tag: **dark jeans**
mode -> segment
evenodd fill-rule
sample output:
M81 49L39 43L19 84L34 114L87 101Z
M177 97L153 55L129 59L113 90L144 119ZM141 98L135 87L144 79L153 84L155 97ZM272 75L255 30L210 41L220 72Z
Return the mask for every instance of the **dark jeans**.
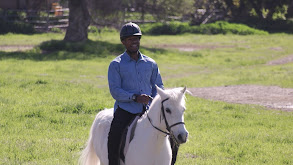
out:
M119 165L120 163L120 155L121 139L123 134L127 127L132 121L135 118L136 114L133 114L126 111L118 107L115 112L114 115L113 121L112 121L110 130L108 136L108 153L109 165Z
M114 114L114 116L108 136L108 153L109 165L119 165L120 163L120 155L121 139L123 134L127 127L133 120L136 116L136 114L133 114L126 111L118 107ZM172 160L171 165L175 164L178 151L178 147L175 144L171 138L169 138L172 150Z

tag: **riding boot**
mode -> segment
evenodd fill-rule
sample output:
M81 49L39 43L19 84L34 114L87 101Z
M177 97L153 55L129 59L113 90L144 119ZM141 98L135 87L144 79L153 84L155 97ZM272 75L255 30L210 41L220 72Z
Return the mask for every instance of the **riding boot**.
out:
M114 114L114 118L113 118L108 136L108 153L109 165L119 165L120 163L120 149L122 136L125 130L135 116L135 114L132 114L118 107L115 112Z
M169 138L171 146L172 152L172 156L171 165L175 165L175 163L176 161L179 148L179 145L176 145L176 141L175 143L174 140L171 138Z

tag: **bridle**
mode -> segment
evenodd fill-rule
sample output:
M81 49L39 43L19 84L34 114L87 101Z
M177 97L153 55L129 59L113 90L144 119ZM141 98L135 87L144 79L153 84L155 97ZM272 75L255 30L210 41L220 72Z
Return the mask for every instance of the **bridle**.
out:
M174 124L170 125L169 124L166 118L165 111L164 112L164 107L163 103L168 100L170 99L168 98L167 98L161 101L161 113L163 116L163 118L165 122L166 128L168 132L164 131L157 127L153 125L153 124L149 116L148 117L148 112L147 115L148 119L152 126L159 131L167 135L171 136L171 138L173 138L174 141L175 139L176 145L180 145L179 144L173 134L171 130L171 128L177 125L182 124L186 124L183 122L178 122Z

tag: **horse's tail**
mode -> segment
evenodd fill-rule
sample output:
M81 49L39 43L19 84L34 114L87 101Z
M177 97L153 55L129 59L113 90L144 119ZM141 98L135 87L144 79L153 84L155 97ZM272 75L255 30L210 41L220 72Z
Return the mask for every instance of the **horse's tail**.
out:
M86 146L82 152L80 157L79 160L79 164L82 165L100 165L100 160L98 156L96 155L93 144L93 139L92 134L93 132L94 122L93 125L92 125L88 141L86 145Z

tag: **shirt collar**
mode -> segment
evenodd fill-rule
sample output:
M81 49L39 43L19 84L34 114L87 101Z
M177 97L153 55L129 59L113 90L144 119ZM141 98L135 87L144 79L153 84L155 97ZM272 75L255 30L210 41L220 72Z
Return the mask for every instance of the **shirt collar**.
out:
M134 60L128 55L129 54L125 51L123 55L123 59L124 58L129 61ZM138 51L138 55L139 57L138 61L142 60L145 61L145 60L144 56L139 52L141 51Z

